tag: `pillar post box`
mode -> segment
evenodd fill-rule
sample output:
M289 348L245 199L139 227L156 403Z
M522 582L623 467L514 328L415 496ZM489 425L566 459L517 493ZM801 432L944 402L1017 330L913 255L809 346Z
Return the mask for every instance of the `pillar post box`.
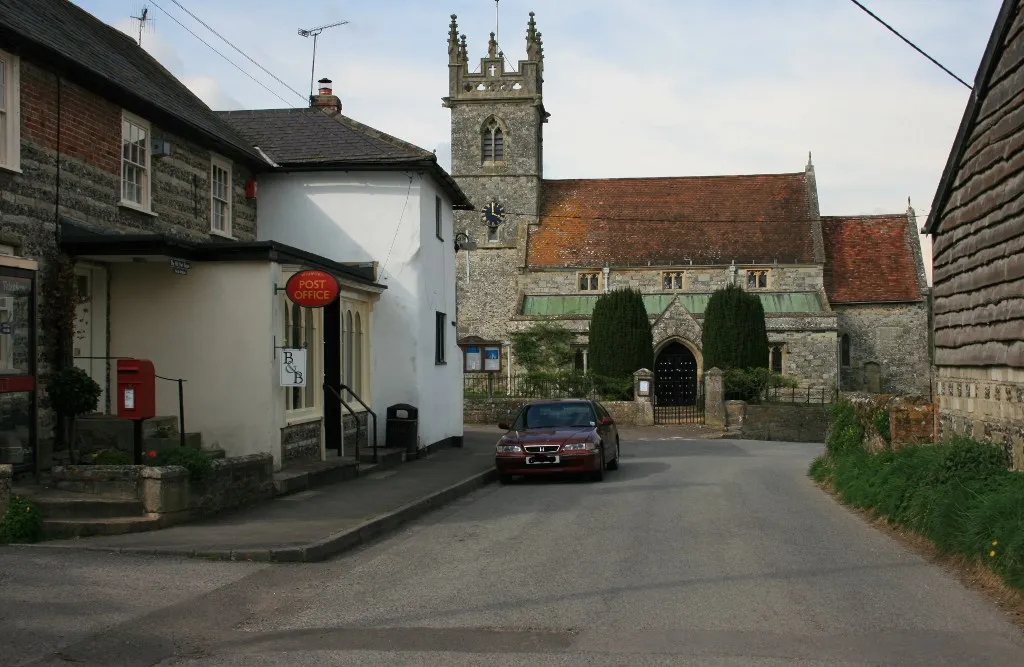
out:
M155 384L156 378L154 365L150 360L140 359L117 359L117 410L118 418L133 421L134 429L134 461L136 465L142 465L143 421L152 418L156 415Z

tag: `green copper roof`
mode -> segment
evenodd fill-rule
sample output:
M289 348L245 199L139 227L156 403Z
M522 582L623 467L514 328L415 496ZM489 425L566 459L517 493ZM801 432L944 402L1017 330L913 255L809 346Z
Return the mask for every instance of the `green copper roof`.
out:
M600 295L545 295L543 296L525 296L523 303L522 314L528 316L587 316L592 315L593 307ZM816 293L812 292L794 292L790 293L758 293L766 314L799 313L821 313L822 309ZM711 293L678 293L680 304L691 313L697 315L703 314ZM648 314L660 314L667 309L676 294L650 294L643 297Z

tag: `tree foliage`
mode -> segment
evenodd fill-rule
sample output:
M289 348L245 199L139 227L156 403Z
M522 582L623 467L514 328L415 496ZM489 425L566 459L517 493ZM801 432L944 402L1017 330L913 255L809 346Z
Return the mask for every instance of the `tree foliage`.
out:
M591 319L589 338L589 369L593 374L608 378L625 378L641 368L652 369L654 360L652 331L646 308L640 291L632 288L614 290L601 296L595 305Z
M733 284L713 292L705 309L702 337L702 348L705 369L717 367L723 370L738 369L767 368L769 364L769 348L763 306L759 297Z
M549 372L566 368L573 362L572 338L574 333L555 323L541 322L526 330L511 333L513 350L517 363L529 373Z

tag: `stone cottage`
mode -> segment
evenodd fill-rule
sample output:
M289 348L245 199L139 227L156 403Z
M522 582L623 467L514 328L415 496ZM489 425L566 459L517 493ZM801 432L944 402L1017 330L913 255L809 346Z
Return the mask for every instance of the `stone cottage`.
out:
M1004 0L975 80L974 87L932 205L926 229L933 239L935 395L937 399L940 437L961 434L1005 445L1018 469L1024 469L1024 199L1022 195L1024 156L1024 57L1024 4L1019 0Z
M493 35L477 72L469 64L467 41L453 15L448 38L450 85L443 104L451 110L452 174L473 203L473 212L456 212L456 229L466 236L458 260L458 330L467 373L512 373L516 364L509 334L539 321L558 321L576 333L578 366L586 368L588 319L598 295L619 287L636 286L644 292L656 344L655 374L685 377L670 390L683 396L658 396L659 400L692 401L699 395L704 366L700 347L702 312L713 290L734 283L757 294L766 308L771 367L811 388L869 389L882 392L928 392L927 287L913 210L888 216L821 217L813 163L794 173L689 177L550 180L543 177L543 129L550 116L543 103L543 43L532 12L526 34L526 58L510 71Z

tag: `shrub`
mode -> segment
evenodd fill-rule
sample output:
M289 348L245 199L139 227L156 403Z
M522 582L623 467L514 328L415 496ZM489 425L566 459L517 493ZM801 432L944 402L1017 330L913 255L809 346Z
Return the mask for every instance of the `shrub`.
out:
M766 367L745 369L733 368L726 371L724 378L724 396L726 400L741 400L753 403L758 402L770 392L768 390L785 387L796 387L798 383L794 379L775 373Z
M30 501L21 496L12 495L9 500L6 512L0 524L0 544L25 543L35 542L42 538L43 519L37 507Z
M524 331L515 332L511 334L512 345L517 364L523 367L528 374L548 372L566 368L572 363L573 357L572 341L574 334L558 324L545 322L539 322Z
M133 462L133 457L127 453L119 450L99 450L91 454L91 462L96 465L131 465Z
M210 457L200 450L190 447L177 447L163 450L157 453L151 452L149 457L150 461L149 465L158 467L167 466L181 466L188 469L190 480L194 482L200 482L206 479L212 472L212 463Z
M631 377L634 372L642 368L652 369L654 361L653 338L648 315L641 291L632 288L615 290L599 297L593 309L589 332L589 368L595 375L611 378Z
M742 369L767 368L769 363L769 349L763 305L759 297L733 284L713 293L705 307L702 336L702 350L705 369L717 367L725 371L734 368Z
M830 423L826 439L826 453L831 456L837 456L863 449L864 431L858 420L855 407L847 401L840 401L830 406Z
M884 408L879 408L874 414L872 418L872 424L874 428L887 444L891 444L891 433L890 418L888 410Z

